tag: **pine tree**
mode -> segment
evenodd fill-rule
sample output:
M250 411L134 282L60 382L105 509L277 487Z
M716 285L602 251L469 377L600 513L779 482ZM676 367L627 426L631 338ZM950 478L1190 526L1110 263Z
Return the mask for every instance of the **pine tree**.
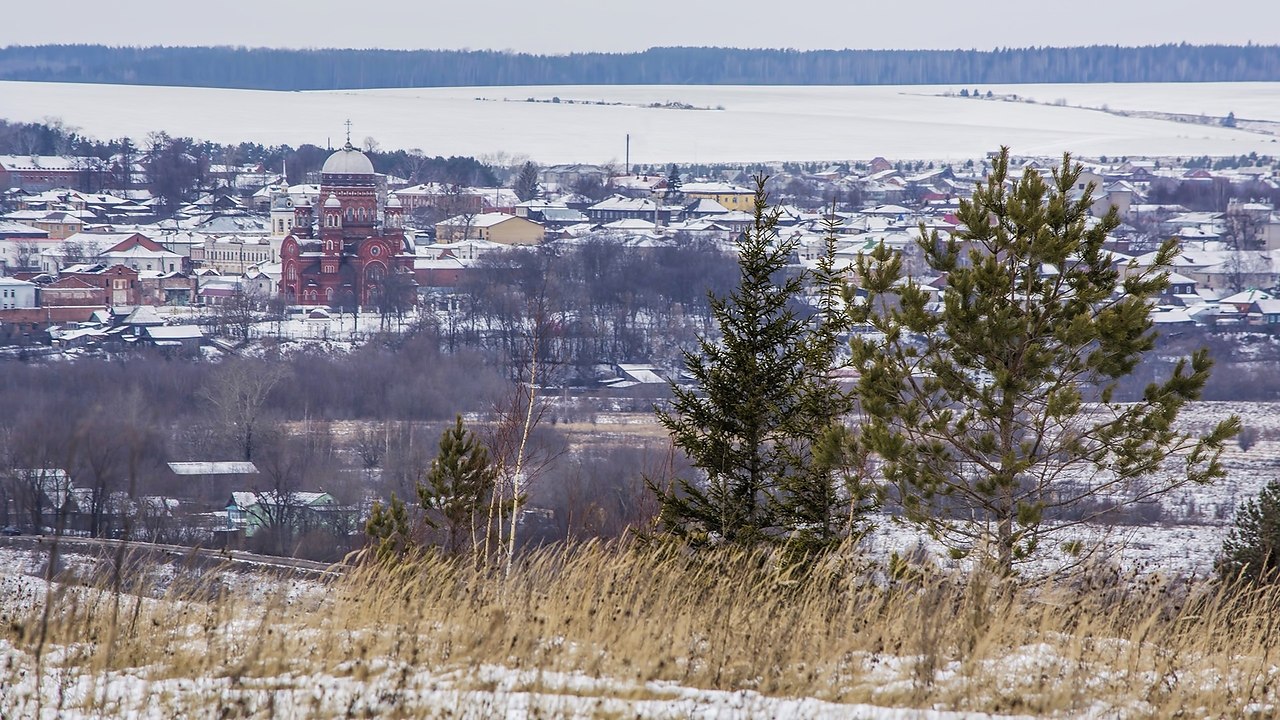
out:
M425 521L432 527L440 528L442 524L448 540L448 551L454 553L460 549L463 529L475 532L477 516L488 504L495 482L495 472L490 463L487 449L472 432L464 428L462 417L458 415L454 425L446 429L440 440L438 456L434 459L424 482L418 482L417 491L422 509L429 511Z
M538 179L538 168L532 161L527 161L521 167L513 184L513 190L519 199L523 202L537 198L541 192Z
M753 225L741 238L739 249L739 285L728 297L710 296L711 313L720 330L720 338L699 337L697 352L684 352L685 366L694 380L694 387L673 386L672 410L657 412L673 441L705 476L704 482L678 479L671 488L658 488L663 526L675 535L699 542L717 538L740 544L795 537L798 530L819 527L814 536L825 542L833 535L831 517L840 500L832 487L833 467L815 470L812 442L822 436L848 408L848 399L829 380L836 327L819 322L819 332L813 333L792 307L807 277L785 271L799 241L777 235L778 211L768 209L763 178L757 178ZM828 265L826 282L837 282Z
M1209 376L1211 360L1203 349L1180 361L1164 382L1152 382L1137 403L1113 402L1116 386L1154 345L1151 316L1152 299L1163 291L1178 247L1173 240L1161 246L1151 269L1119 271L1103 244L1120 222L1114 210L1096 221L1089 217L1093 188L1077 196L1074 189L1081 170L1067 155L1049 183L1033 170L1008 187L1008 148L1003 148L988 179L958 211L963 226L945 240L921 228L920 248L931 271L947 277L940 310L932 311L924 288L902 275L900 255L882 246L857 266L866 300L853 306L854 320L878 332L854 337L854 365L862 372L857 393L865 419L861 439L881 464L884 479L899 491L904 513L960 556L977 550L1004 573L1050 539L1091 518L1085 507L1100 495L1121 504L1148 500L1185 483L1210 481L1223 475L1219 459L1224 444L1239 428L1239 418L1227 418L1201 438L1174 428L1180 409L1199 396ZM1183 466L1167 467L1166 460L1177 454Z
M380 503L375 503L365 527L365 531L373 545L375 559L380 562L386 562L403 556L413 546L405 504L392 493L389 504L385 507Z
M1280 568L1280 491L1280 482L1271 480L1256 499L1247 501L1239 510L1234 527L1223 545L1222 555L1217 564L1218 571L1224 579L1233 580L1238 578L1257 583L1275 581L1278 577L1277 572Z

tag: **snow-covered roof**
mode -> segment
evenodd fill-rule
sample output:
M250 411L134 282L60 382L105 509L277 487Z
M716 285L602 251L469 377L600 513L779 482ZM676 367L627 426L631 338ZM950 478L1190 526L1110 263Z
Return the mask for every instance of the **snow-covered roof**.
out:
M233 491L232 496L232 503L242 509L262 504L308 506L323 504L331 504L334 500L328 493L320 492L297 491L285 493L278 493L274 491L257 492L243 491Z
M459 216L447 219L439 224L452 227L455 226L468 226L472 228L487 228L512 220L524 220L527 222L534 222L527 219L504 213L482 213L471 217L470 221L468 224L466 216Z
M639 364L619 364L618 367L620 371L624 373L631 379L638 383L645 384L664 384L667 382L663 378L656 373L656 369L653 365Z
M620 195L612 195L591 206L588 210L599 211L649 212L655 211L658 207L656 202L647 198L630 198Z
M684 207L686 212L696 214L722 214L730 211L726 208L717 201L707 198L702 198Z
M657 226L651 221L639 219L623 219L608 223L602 226L606 229L611 230L634 231L648 231L652 232L656 230Z
M155 340L186 340L201 339L205 336L202 330L199 326L191 325L175 325L171 326L161 326L151 327L146 330L146 335Z
M726 182L710 181L692 182L681 184L680 191L686 194L753 194L753 190Z
M211 475L232 475L255 474L259 472L254 463L247 461L181 461L179 462L169 462L168 466L174 474L184 476Z
M0 165L9 170L61 170L65 171L78 170L85 166L88 159L77 157L51 156L42 155L0 155Z
M1274 296L1267 292L1259 289L1248 289L1221 299L1220 302L1236 305L1243 304L1251 304L1263 300L1272 300Z
M44 230L13 220L6 220L0 219L0 238L9 237L44 238L48 238L48 232Z
M131 326L159 326L164 324L164 320L159 315L153 306L140 305L124 319L123 324Z

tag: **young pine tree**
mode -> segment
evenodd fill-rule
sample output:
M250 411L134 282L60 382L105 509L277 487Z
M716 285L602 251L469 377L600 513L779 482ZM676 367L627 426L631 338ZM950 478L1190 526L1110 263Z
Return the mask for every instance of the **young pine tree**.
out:
M454 426L447 428L440 439L439 450L424 481L418 482L417 491L422 509L428 511L424 521L433 528L443 528L447 538L449 553L458 553L466 530L473 547L478 515L487 507L495 484L496 474L490 463L487 449L472 432L464 428L462 417L458 415Z
M1219 457L1225 442L1239 429L1239 418L1227 418L1201 438L1181 431L1174 425L1181 408L1201 395L1212 362L1204 349L1179 362L1167 379L1150 384L1139 401L1113 402L1116 386L1154 345L1151 316L1152 299L1163 291L1177 247L1172 240L1160 248L1151 269L1118 269L1103 243L1119 222L1114 210L1098 220L1089 217L1093 190L1076 191L1081 168L1066 156L1049 183L1032 169L1010 184L1007 147L996 160L990 177L958 211L962 226L945 241L921 228L920 246L931 272L947 277L939 309L929 307L930 297L916 281L902 276L901 257L883 246L857 266L865 301L851 304L853 320L877 332L853 339L854 364L861 372L858 393L864 420L861 439L901 498L904 513L959 556L977 551L1006 574L1048 540L1092 518L1089 507L1140 502L1187 483L1208 482L1223 475Z
M413 546L405 504L392 493L389 503L386 507L379 503L375 503L365 527L365 531L373 548L375 561L384 562L403 557Z

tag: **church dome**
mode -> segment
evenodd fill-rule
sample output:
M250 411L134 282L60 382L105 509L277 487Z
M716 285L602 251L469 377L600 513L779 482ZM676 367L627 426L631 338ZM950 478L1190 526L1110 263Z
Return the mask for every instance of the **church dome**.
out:
M341 208L341 203L338 199L335 194L330 194L324 204L324 208Z
M322 169L322 174L367 175L373 175L375 171L371 162L366 155L347 143L344 147L333 153L325 162Z

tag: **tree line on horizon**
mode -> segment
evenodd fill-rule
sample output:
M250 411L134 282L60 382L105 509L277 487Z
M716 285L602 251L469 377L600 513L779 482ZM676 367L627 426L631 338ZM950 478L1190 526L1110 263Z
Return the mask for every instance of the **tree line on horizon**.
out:
M100 45L9 46L0 49L0 80L187 86L274 90L308 90L415 87L601 84L888 85L1002 83L1229 82L1280 81L1280 45L1208 45L1166 44L1140 47L1105 46L1004 48L993 50L813 50L700 47L658 47L635 53L581 53L546 55L480 50L296 49L229 47L111 47Z

